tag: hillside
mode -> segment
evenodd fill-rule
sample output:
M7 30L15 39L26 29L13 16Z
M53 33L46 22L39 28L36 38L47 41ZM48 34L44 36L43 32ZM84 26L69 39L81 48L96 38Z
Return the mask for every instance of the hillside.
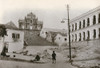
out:
M50 46L55 45L53 43L49 42L48 41L44 39L39 36L39 31L25 31L25 41L27 41L28 45L32 45L35 46L33 45L39 46L37 45L42 46L43 46L52 45Z

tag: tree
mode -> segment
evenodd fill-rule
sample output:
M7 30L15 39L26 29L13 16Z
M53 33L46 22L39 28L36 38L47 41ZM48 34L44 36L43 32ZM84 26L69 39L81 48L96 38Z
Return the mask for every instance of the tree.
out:
M0 36L3 37L3 44L4 44L4 36L8 34L7 33L5 25L0 25ZM3 45L3 48L1 55L6 56L6 47L7 46Z
M0 36L5 37L3 36L7 35L6 27L4 25L0 25Z

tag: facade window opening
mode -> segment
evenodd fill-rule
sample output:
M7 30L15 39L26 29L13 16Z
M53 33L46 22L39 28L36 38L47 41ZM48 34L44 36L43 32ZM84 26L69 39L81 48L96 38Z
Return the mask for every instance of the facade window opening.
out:
M93 33L93 37L95 40L96 36L96 30L94 28Z
M99 29L99 39L100 37L100 27Z
M75 23L75 30L77 30L77 23Z
M83 40L85 40L85 32L83 32Z
M47 32L44 33L49 34Z
M74 24L72 24L72 31L74 31Z
M20 38L20 34L17 34L17 38L19 39Z
M60 40L60 37L59 38Z
M90 33L91 32L87 31L88 36L87 34L87 40L91 39L90 38Z
M87 22L87 26L91 25L90 24L90 19L88 17Z
M81 41L81 33L79 33L79 41Z
M18 34L12 33L12 38L15 39L19 39L20 38L20 34Z
M32 20L30 20L31 22L32 24Z
M93 19L93 25L96 24L96 16L94 14Z
M79 23L79 29L81 29L81 20Z
M75 34L75 41L77 41L77 34Z
M72 36L72 43L73 41L73 34Z
M72 37L72 41L73 43L74 36L73 34Z
M83 20L83 28L85 28L85 20Z
M67 39L68 38L65 38L65 42Z
M18 41L19 37L20 39L20 34L18 34L12 33L12 38L14 42Z
M16 38L14 33L12 33L12 38Z
M22 23L19 23L19 28L22 28Z
M100 23L100 14L99 12L98 19L98 23Z

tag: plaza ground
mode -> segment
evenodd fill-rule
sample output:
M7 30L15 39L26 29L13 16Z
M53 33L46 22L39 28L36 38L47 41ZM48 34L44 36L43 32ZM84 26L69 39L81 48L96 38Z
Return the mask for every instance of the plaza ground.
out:
M76 67L71 65L70 63L66 62L65 56L64 58L63 55L60 53L56 53L57 55L57 59L56 64L52 64L52 60L48 61L50 62L42 63L33 63L25 62L13 61L7 60L9 61L4 60L0 60L0 68L78 68ZM45 49L42 47L35 47L35 49L39 50L41 48ZM29 48L30 48L30 47L29 46ZM33 46L33 48L34 48L34 47ZM46 47L45 46L45 48L46 48ZM47 48L48 48L48 47L47 46Z

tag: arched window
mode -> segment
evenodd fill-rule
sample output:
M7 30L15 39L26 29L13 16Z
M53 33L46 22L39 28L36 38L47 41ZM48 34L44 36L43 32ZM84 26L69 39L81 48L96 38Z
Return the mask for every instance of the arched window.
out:
M90 20L91 19L87 18L87 26L91 25L90 24Z
M75 23L75 30L77 30L77 23Z
M75 41L77 41L77 34L75 34Z
M79 29L81 29L81 20L79 23Z
M100 37L100 27L99 29L99 39Z
M85 20L83 20L83 28L85 28Z
M83 40L85 40L85 32L83 32Z
M98 15L98 23L100 23L100 12Z
M91 39L90 38L90 33L91 32L87 31L87 40Z
M81 41L81 33L79 33L79 41Z
M73 43L74 36L73 34L72 37L72 41Z
M74 31L74 24L72 24L72 31Z
M93 19L93 25L96 24L96 16L94 14Z
M96 36L96 30L94 28L93 33L93 37L95 40Z

